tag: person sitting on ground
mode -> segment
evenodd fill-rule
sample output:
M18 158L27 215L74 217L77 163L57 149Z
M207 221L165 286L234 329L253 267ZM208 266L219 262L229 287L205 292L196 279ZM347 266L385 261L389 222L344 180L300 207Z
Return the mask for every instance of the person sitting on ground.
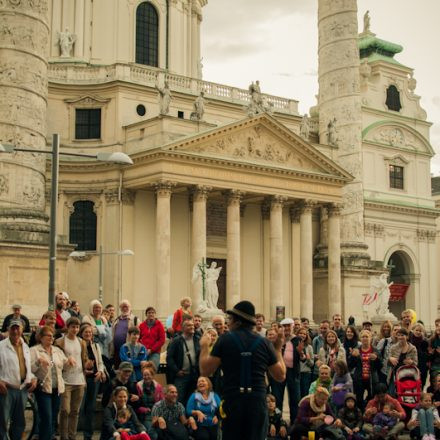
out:
M428 348L430 368L429 373L430 373L431 381L440 371L440 318L435 319L435 329L429 341L429 346Z
M158 402L164 398L162 386L156 381L154 380L155 370L152 362L147 362L144 366L142 370L143 379L136 384L139 398L139 405L136 411L139 419L144 425L148 434L152 440L157 440L157 432L152 426L152 416L151 414L154 404Z
M348 371L347 364L342 360L337 360L335 364L335 373L332 380L331 389L331 402L336 412L344 405L345 401L345 394L353 392L353 384L351 376Z
M218 395L212 391L212 384L208 377L201 376L198 378L196 392L191 395L186 406L186 412L188 416L192 416L196 422L196 428L193 433L193 437L197 440L216 440L218 431L218 416L220 405L220 399Z
M406 413L398 401L392 397L387 392L387 385L382 383L378 383L375 388L375 397L369 401L366 407L364 415L364 422L363 429L367 435L373 436L373 421L374 417L377 413L382 411L384 405L387 404L391 405L391 414L399 420L397 422L394 426L388 433L388 438L396 438L405 426L404 421L406 417Z
M121 440L150 440L150 437L145 432L143 426L138 423L132 418L132 414L130 410L126 408L121 408L123 409L118 410L116 416L116 420L114 423L114 425L118 434L119 432ZM142 428L139 427L142 426Z
M363 416L361 411L356 405L356 396L352 393L347 393L345 396L345 400L344 405L339 411L338 416L342 423L342 427L344 434L348 440L363 440L362 432L361 431L363 423Z
M287 437L287 424L282 418L282 414L280 410L276 406L276 400L274 395L268 394L266 397L268 412L269 424L268 431L267 440L279 440Z
M113 391L117 388L122 386L128 390L129 397L129 401L130 405L137 409L139 402L139 398L138 393L135 382L131 380L134 369L132 364L128 362L121 362L117 371L115 377L111 382L111 386L105 389L103 393L102 402L102 406L105 407L109 404Z
M440 438L440 417L437 408L433 405L432 396L430 393L421 393L420 402L419 406L412 411L411 418L407 425L410 432L411 438L419 440L434 440Z
M119 411L123 409L127 410L130 414L129 418L132 424L134 424L135 428L138 433L145 433L144 426L139 421L132 407L128 404L129 394L126 387L122 386L117 386L112 393L110 405L105 407L103 415L103 420L100 440L120 440L124 439L116 426L118 410ZM146 440L148 437L143 436L143 439Z
M432 385L428 386L427 392L432 394L432 399L434 406L438 409L440 406L440 374L438 374L434 376L431 380Z
M133 372L132 380L136 382L142 379L142 373L141 368L143 364L147 361L147 350L144 345L139 342L140 331L138 327L130 327L128 330L128 337L129 341L121 346L119 356L122 362L130 362L133 366L134 371Z
M376 413L374 417L372 422L374 435L379 438L389 438L389 433L396 424L398 419L391 411L391 404L385 403L382 408L382 411Z
M173 385L167 385L165 388L165 395L164 399L154 405L152 412L152 423L156 428L159 440L189 440L189 434L186 426L190 426L194 429L196 426L196 422L192 416L187 419L185 415L185 409L183 405L177 401L178 397L177 388Z
M322 387L317 387L315 392L303 398L300 402L297 417L294 424L291 428L291 438L298 439L302 437L308 437L309 432L315 432L315 438L336 438L344 438L341 430L342 424L339 419L335 419L332 411L328 402L329 396L328 390Z
M309 394L314 394L316 390L318 387L322 387L326 389L326 390L330 392L332 380L331 377L331 371L330 367L324 364L319 367L319 374L318 379L311 383L309 390Z

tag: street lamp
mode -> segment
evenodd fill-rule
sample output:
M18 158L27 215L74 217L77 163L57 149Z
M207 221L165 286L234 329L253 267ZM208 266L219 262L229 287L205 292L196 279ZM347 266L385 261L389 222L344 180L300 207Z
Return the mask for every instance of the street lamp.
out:
M0 144L0 153L26 152L47 154L52 156L51 183L50 220L49 260L49 279L48 300L49 310L53 310L54 306L55 288L55 275L57 247L56 249L57 230L56 215L57 211L58 195L59 155L67 156L91 158L98 161L126 165L130 165L134 163L129 156L121 152L102 152L95 154L89 154L62 152L59 151L60 145L59 134L53 134L52 141L52 150L38 150L18 147L10 144Z
M98 298L102 305L103 297L103 255L107 255L133 256L134 252L130 249L126 249L118 251L108 252L104 252L101 245L97 254L99 257L99 283ZM93 252L79 251L74 251L69 254L70 257L82 258L88 255L93 255Z

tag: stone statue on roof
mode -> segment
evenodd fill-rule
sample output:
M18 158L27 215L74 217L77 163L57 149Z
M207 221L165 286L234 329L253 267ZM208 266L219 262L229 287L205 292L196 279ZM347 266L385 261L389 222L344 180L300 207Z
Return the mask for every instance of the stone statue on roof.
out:
M205 92L201 91L199 96L196 99L193 104L193 109L195 110L191 113L190 118L192 120L199 121L203 120L203 118L205 110L205 104L204 93Z
M65 31L59 32L58 33L58 42L60 49L60 56L64 58L68 58L71 57L71 52L74 44L77 38L76 34L71 33L67 27L66 27Z
M166 115L170 112L169 111L170 104L172 97L169 86L167 81L165 81L163 87L160 87L157 83L156 86L155 86L159 93L160 105L160 115Z
M364 15L363 18L363 25L364 23L363 33L371 32L370 31L370 25L371 19L369 14L369 10L367 10Z
M301 121L300 130L300 135L303 139L307 140L309 138L310 130L310 123L309 118L307 114L304 114Z

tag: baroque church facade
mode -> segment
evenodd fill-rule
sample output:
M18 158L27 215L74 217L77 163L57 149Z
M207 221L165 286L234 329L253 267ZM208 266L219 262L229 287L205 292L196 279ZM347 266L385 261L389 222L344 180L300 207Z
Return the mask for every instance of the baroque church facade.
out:
M0 30L0 142L42 149L50 145L51 132L60 134L62 152L85 153L124 151L135 164L125 167L76 158L61 158L59 180L57 289L66 291L84 307L102 291L103 303L116 303L127 297L138 313L153 304L162 318L177 308L181 297L190 295L196 307L203 301L201 281L193 278L197 264L216 262L220 268L218 306L224 309L243 299L251 300L267 317L303 315L316 322L337 312L360 320L378 314L375 282L384 272L391 287L390 311L397 315L405 308L417 309L419 319L432 324L438 313L437 264L435 221L438 214L431 196L429 122L417 96L413 70L397 62L401 46L378 38L370 29L369 17L365 15L363 32L359 34L355 0L319 0L319 94L308 118L298 114L298 101L260 93L258 82L249 91L201 79L200 25L206 0L6 0L0 3L3 26ZM2 314L18 300L37 318L44 310L46 293L50 165L42 156L17 153L0 157L0 277ZM123 248L133 250L134 256L114 255ZM69 256L74 249L85 252L85 256Z

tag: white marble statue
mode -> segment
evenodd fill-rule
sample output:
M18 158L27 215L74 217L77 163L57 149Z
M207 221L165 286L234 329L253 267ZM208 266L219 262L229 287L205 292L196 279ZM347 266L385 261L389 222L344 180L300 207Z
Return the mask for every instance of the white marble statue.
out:
M310 123L309 118L307 114L304 114L301 121L300 130L300 135L303 139L307 140L309 138L310 130Z
M191 114L190 119L192 120L199 121L203 120L203 118L205 110L205 104L204 93L205 92L201 91L199 96L196 99L193 104L194 111Z
M377 278L372 280L372 284L375 288L377 293L377 303L375 309L378 316L384 315L388 315L390 313L389 308L389 300L391 295L390 287L394 282L388 283L387 281L388 273L383 273Z
M217 262L213 261L210 267L206 269L206 300L208 309L214 310L218 310L217 303L218 303L219 293L217 283L222 267L217 267Z
M219 310L217 305L219 296L217 283L222 267L217 267L217 264L214 260L209 268L204 259L204 262L195 264L193 271L192 282L196 283L200 277L202 281L202 292L204 292L204 297L199 306L197 312L202 314L218 312Z
M76 40L76 35L70 32L68 28L66 28L64 32L58 32L58 42L60 49L60 56L64 58L67 58L71 57L71 54L73 46Z
M170 104L172 97L169 86L167 81L165 81L163 87L160 87L157 83L155 86L159 93L160 105L160 114L162 115L166 115L170 112L169 111Z

